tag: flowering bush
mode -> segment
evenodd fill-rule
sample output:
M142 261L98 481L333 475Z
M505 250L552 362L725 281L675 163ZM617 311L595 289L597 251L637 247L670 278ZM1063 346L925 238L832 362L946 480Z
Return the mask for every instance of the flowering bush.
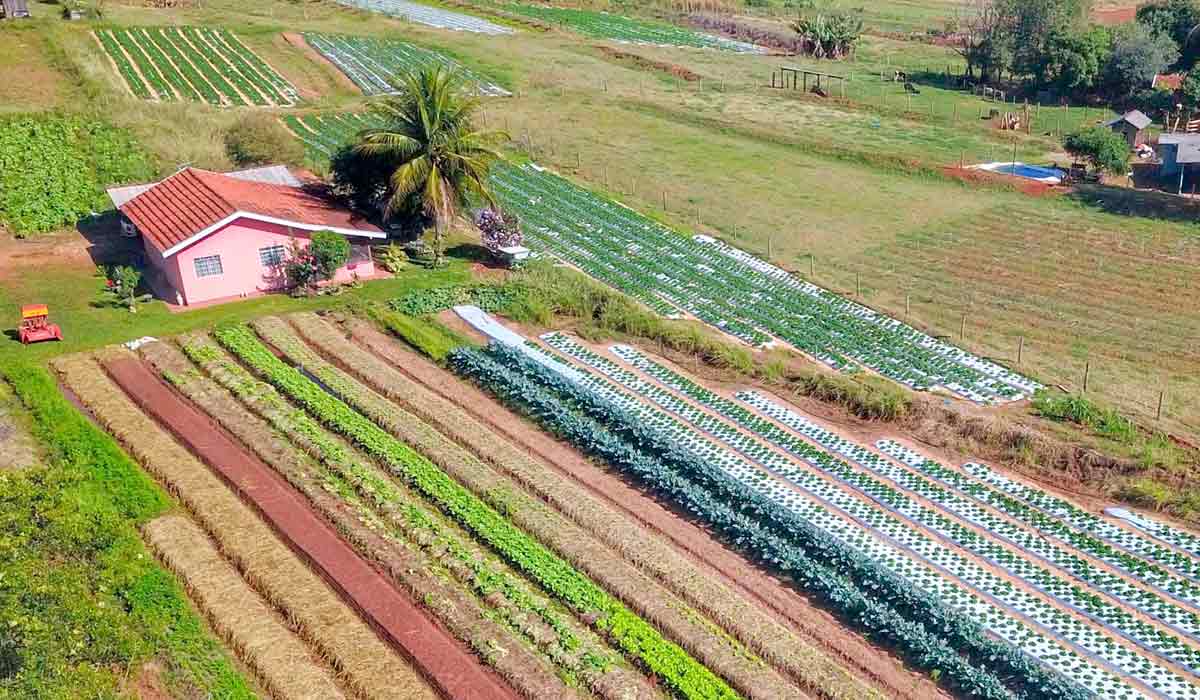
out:
M482 210L477 214L475 222L481 233L481 241L485 248L494 253L501 248L516 246L521 246L523 239L519 218L514 214L507 213L499 209L487 208Z

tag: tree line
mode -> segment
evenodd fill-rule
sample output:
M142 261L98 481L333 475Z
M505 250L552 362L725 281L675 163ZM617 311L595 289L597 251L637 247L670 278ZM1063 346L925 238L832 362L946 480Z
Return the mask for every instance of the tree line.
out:
M1200 72L1191 73L1200 54L1200 0L1156 0L1137 9L1135 21L1111 28L1091 22L1092 0L964 0L957 17L946 27L956 50L966 62L966 78L973 83L1004 84L1017 87L1028 94L1049 93L1059 99L1078 101L1107 101L1153 113L1174 108L1174 97L1168 92L1151 88L1155 75L1171 72L1188 72L1182 92L1184 107L1193 108L1200 104Z

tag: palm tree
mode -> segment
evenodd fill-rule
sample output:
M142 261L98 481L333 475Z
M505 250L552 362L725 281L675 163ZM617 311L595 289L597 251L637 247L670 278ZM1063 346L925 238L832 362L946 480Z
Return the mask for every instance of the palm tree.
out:
M386 198L385 219L400 210L413 194L418 194L424 211L435 221L434 264L441 265L446 232L451 223L472 197L494 206L495 200L486 181L490 165L501 157L496 147L509 139L504 132L475 130L473 117L480 104L457 71L438 66L410 74L399 84L400 92L375 106L374 111L384 119L384 126L362 132L353 151L368 157L385 159L390 174Z

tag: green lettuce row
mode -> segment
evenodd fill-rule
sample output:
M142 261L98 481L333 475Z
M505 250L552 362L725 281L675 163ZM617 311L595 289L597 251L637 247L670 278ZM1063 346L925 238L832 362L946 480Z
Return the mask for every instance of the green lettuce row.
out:
M423 457L305 377L301 372L276 358L244 325L221 328L213 333L221 344L330 429L343 435L410 482L412 486L549 592L581 614L596 616L595 626L610 637L627 655L637 660L680 697L691 699L731 699L740 697L725 682L702 665L578 571L516 527Z
M1014 687L1018 696L1080 700L1091 696L1085 689L1049 670L1007 644L988 636L979 625L954 613L937 600L830 538L826 533L759 498L671 441L666 440L620 409L507 347L493 345L485 352L461 348L450 355L451 367L481 384L505 402L584 451L609 462L697 515L731 542L791 578L809 593L814 593L861 630L898 648L919 668L939 671L943 682L975 697L1014 697L1005 686ZM869 597L864 591L878 591L878 598Z

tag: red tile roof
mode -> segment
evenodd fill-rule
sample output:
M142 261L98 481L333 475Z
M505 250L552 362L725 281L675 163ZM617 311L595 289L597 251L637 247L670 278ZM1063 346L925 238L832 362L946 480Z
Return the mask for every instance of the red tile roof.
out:
M1186 75L1183 73L1173 73L1171 74L1160 74L1156 75L1152 82L1152 88L1168 90L1179 90Z
M246 181L204 170L186 168L125 203L120 209L155 247L164 253L204 232L220 222L236 214L241 214L251 218L273 219L305 229L330 229L345 233L381 234L380 229L360 219L356 215L302 189L289 186Z

